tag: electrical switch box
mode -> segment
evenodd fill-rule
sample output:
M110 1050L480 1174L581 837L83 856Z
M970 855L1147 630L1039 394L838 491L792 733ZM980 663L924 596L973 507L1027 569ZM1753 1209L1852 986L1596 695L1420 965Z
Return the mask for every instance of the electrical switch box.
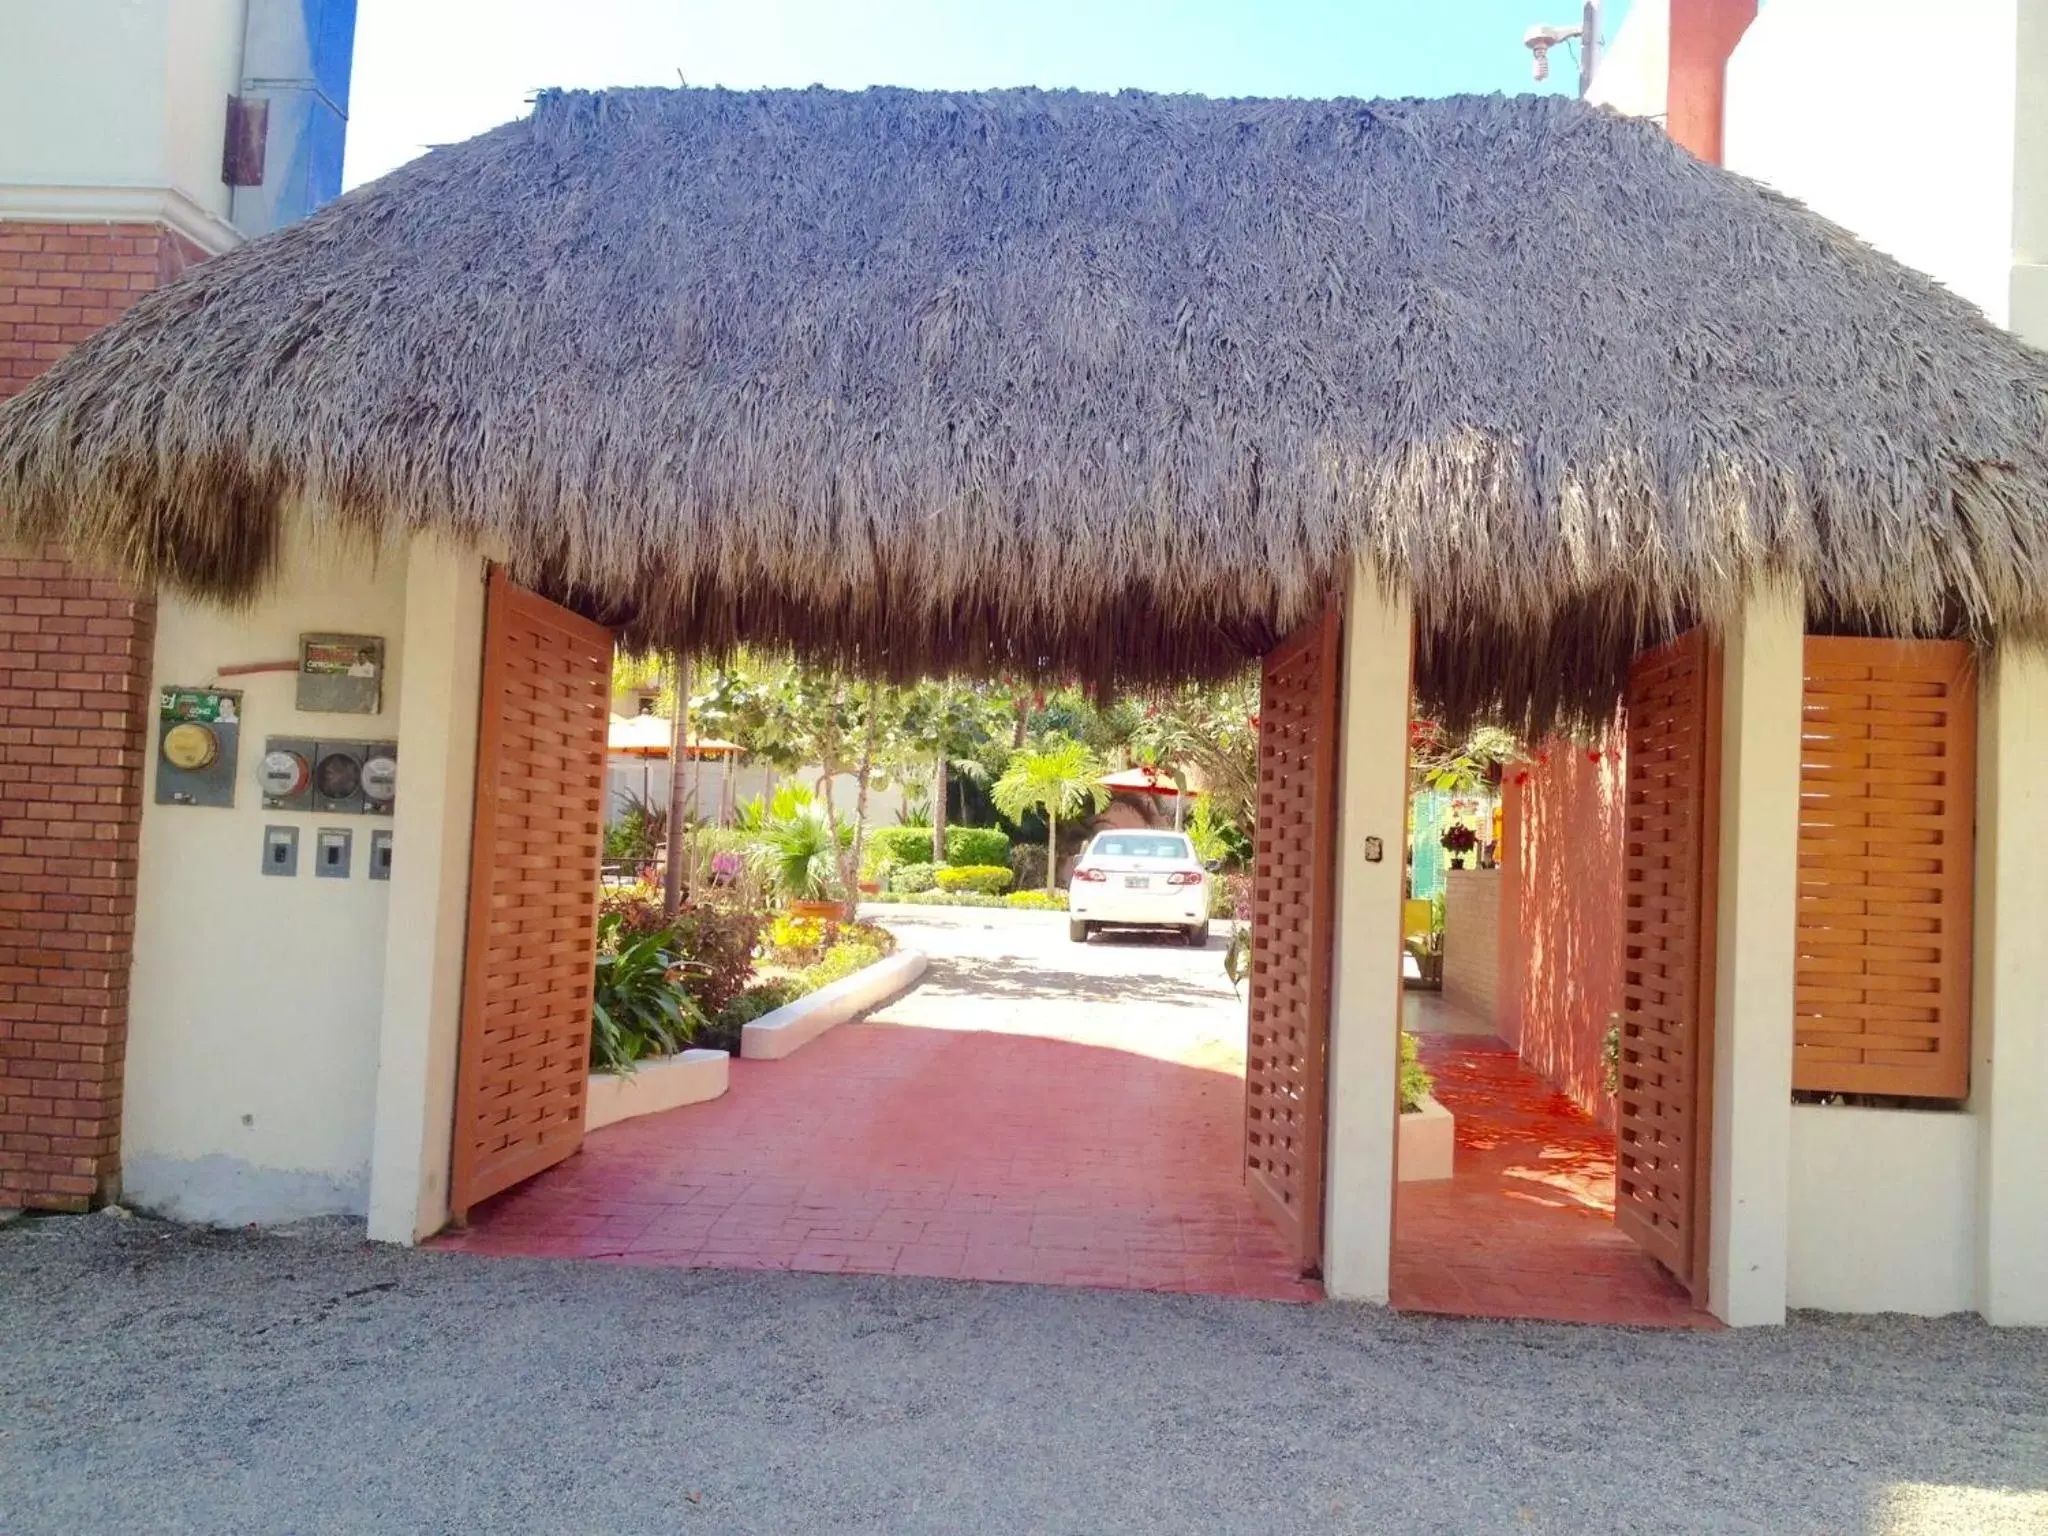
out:
M341 828L319 828L316 833L316 860L314 873L316 878L349 879L353 835L350 830Z
M318 759L317 744L310 739L272 736L265 739L265 753L259 763L258 774L264 807L268 809L313 810L312 782L313 768Z
M371 832L368 878L375 881L388 881L391 877L391 863L393 832L389 829L376 829Z
M166 687L159 694L158 750L155 800L157 804L222 807L233 806L238 754L241 694L230 690Z
M270 825L265 828L263 844L262 874L266 876L294 877L298 871L299 828L287 825Z

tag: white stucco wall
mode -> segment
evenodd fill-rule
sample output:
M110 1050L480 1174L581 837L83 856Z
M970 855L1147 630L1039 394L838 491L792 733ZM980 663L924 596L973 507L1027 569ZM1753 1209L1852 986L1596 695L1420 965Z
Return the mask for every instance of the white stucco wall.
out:
M1670 0L1636 0L1608 41L1607 49L1597 62L1595 79L1587 100L1628 115L1662 120L1666 117L1669 87Z
M1408 784L1407 749L1411 694L1412 622L1408 595L1382 592L1369 565L1361 563L1354 571L1344 619L1333 972L1331 989L1324 1279L1329 1297L1385 1304L1389 1298L1397 1124L1396 1082L1402 1003L1402 917ZM1367 838L1379 840L1379 858L1367 859Z
M2000 324L2008 323L2013 242L2017 0L1768 0L1738 46L1728 67L1724 164L1773 186L1967 297Z
M393 824L384 818L264 810L254 777L266 734L397 739L407 562L403 553L321 552L295 541L282 582L255 606L237 613L166 597L160 604L153 680L158 685L209 686L222 666L295 658L301 632L327 630L381 634L388 646L381 715L299 714L292 672L219 680L244 692L236 804L227 809L155 805L156 737L152 720L143 820L123 1131L123 1187L130 1202L187 1220L241 1222L364 1209L367 1194L390 883L368 880L370 832ZM343 826L354 832L353 871L346 881L313 878L315 828ZM300 827L300 873L293 879L260 875L263 828L274 823Z
M1786 1308L1796 944L1804 631L1803 605L1797 593L1775 585L1754 592L1724 640L1712 1101L1712 1192L1708 1308L1731 1327L1780 1323Z
M234 242L228 217L230 190L220 180L226 100L240 82L245 0L0 0L0 216L75 219L166 217L211 250Z
M1972 1115L1941 1111L1881 1110L1829 1105L1797 1105L1792 1108L1788 1296L1790 1306L1850 1313L1893 1312L1936 1316L1977 1307L1977 1123Z

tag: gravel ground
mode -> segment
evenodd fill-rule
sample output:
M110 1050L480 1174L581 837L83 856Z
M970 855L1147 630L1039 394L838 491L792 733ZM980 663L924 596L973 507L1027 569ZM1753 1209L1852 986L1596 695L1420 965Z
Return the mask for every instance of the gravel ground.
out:
M1785 1330L1703 1336L1423 1319L1352 1308L962 1284L495 1260L371 1247L340 1225L270 1233L211 1233L105 1216L22 1221L0 1233L0 1530L10 1533L355 1531L796 1532L2037 1531L2048 1529L2048 1336L1954 1322L1800 1320Z

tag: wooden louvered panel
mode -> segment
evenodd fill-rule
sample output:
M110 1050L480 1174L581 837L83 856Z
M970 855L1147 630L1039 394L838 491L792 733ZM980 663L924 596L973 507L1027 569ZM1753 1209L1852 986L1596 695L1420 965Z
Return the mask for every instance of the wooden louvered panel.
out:
M1702 632L1696 630L1638 659L1631 670L1626 707L1627 730L1624 893L1625 935L1617 1123L1616 1225L1699 1295L1704 1283L1713 906L1718 787L1718 658Z
M472 868L450 1201L453 1216L567 1157L581 1145L587 1082L604 802L612 638L609 631L513 585L494 567L488 592Z
M1340 619L1334 605L1266 657L1262 679L1258 753L1258 831L1254 873L1253 946L1246 1070L1245 1164L1248 1186L1307 1273L1319 1269L1321 1253L1328 1022L1333 925Z
M1969 1092L1976 715L1972 657L1966 643L1814 637L1806 641L1799 862L1794 1088L1961 1100Z

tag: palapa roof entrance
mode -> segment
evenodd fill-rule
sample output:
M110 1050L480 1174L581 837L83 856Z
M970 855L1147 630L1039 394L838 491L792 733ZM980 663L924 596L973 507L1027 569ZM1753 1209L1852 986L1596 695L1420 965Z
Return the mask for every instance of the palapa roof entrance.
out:
M1557 98L1281 102L1023 91L965 94L681 90L544 94L529 118L429 155L277 234L203 264L85 344L0 413L0 534L60 537L169 587L235 599L255 591L277 554L286 506L385 536L421 528L502 539L519 579L663 647L769 642L887 673L1037 667L1107 683L1220 673L1310 613L1355 552L1414 592L1422 700L1458 714L1498 701L1524 722L1610 707L1628 655L1699 617L1725 616L1762 572L1789 573L1822 623L1900 633L2035 634L2048 628L2048 363L1958 299L1791 202L1689 157L1654 126Z

